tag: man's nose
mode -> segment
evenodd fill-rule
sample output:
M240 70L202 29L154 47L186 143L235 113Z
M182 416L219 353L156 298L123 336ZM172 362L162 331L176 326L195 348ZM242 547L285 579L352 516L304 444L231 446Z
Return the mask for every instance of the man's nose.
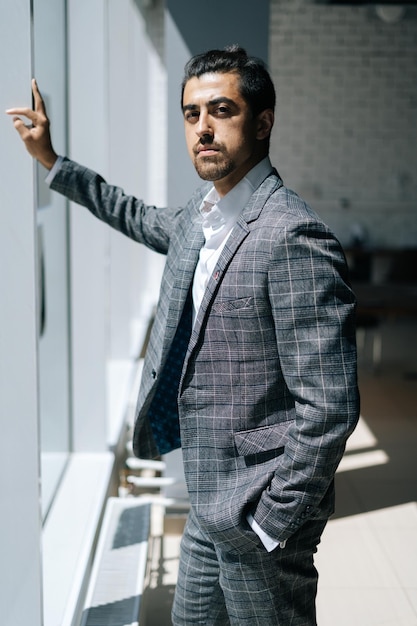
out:
M196 129L196 133L198 137L203 138L213 137L213 130L210 124L209 117L206 112L200 112L199 118Z

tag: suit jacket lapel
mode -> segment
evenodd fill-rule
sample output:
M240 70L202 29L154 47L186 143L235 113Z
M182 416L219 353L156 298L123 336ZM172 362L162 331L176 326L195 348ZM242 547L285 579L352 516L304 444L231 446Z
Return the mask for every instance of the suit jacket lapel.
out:
M197 212L188 229L185 230L183 244L179 253L179 259L172 287L167 295L165 334L162 349L162 358L171 345L177 327L192 283L196 265L197 264L200 250L204 243L204 235L202 229L202 219L199 213Z
M229 263L244 240L250 232L250 223L258 219L265 203L272 193L283 184L275 169L273 173L265 179L265 180L253 194L248 203L240 215L223 249L213 273L208 282L207 286L194 326L190 342L189 350L192 350L196 343L209 305L215 296L216 292Z
M248 224L258 218L266 202L275 191L283 185L283 183L277 171L274 169L273 171L254 192L244 209L238 221L243 221Z

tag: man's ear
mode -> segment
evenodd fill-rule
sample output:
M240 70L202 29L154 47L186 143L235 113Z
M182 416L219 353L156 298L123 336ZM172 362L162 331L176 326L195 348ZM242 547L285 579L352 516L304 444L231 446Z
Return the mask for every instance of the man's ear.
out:
M271 133L274 122L274 111L271 109L266 109L257 115L257 133L256 138L259 140L263 140L269 137Z

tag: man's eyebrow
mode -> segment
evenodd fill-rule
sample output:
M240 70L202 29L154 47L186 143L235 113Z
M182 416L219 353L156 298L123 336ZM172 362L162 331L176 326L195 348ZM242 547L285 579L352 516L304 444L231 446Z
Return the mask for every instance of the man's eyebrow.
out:
M214 106L223 103L228 104L232 106L236 106L236 105L235 101L227 97L223 96L220 96L208 102L208 106Z
M222 103L228 104L231 106L236 106L236 105L235 101L227 97L223 96L219 96L219 97L213 99L207 102L207 106L210 107L215 106ZM187 111L192 111L199 110L199 106L195 104L186 104L185 106L184 104L182 109L184 113Z
M197 105L193 104L182 105L184 106L182 108L183 112L190 111L198 110L199 107Z

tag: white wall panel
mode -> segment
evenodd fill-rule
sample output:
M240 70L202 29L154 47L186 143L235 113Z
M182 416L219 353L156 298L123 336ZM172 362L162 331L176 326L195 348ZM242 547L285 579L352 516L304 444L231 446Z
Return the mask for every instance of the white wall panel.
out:
M106 360L108 352L108 285L109 229L82 208L71 205L70 218L71 290L73 409L73 443L75 451L103 451L106 445ZM106 0L72 0L68 4L69 46L69 110L70 128L69 139L70 155L78 161L94 169L106 177L108 173L108 113L106 67L106 45L107 41Z
M2 432L0 439L0 600L1 622L6 626L27 626L29 616L31 626L41 626L40 509L37 376L37 323L35 255L34 172L31 158L24 151L10 119L3 114L4 109L16 106L30 106L31 52L30 2L26 0L3 0L1 7L0 32L0 58L8 61L0 63L0 134L0 186L1 192L0 215L0 291L1 295L0 318L0 420Z

